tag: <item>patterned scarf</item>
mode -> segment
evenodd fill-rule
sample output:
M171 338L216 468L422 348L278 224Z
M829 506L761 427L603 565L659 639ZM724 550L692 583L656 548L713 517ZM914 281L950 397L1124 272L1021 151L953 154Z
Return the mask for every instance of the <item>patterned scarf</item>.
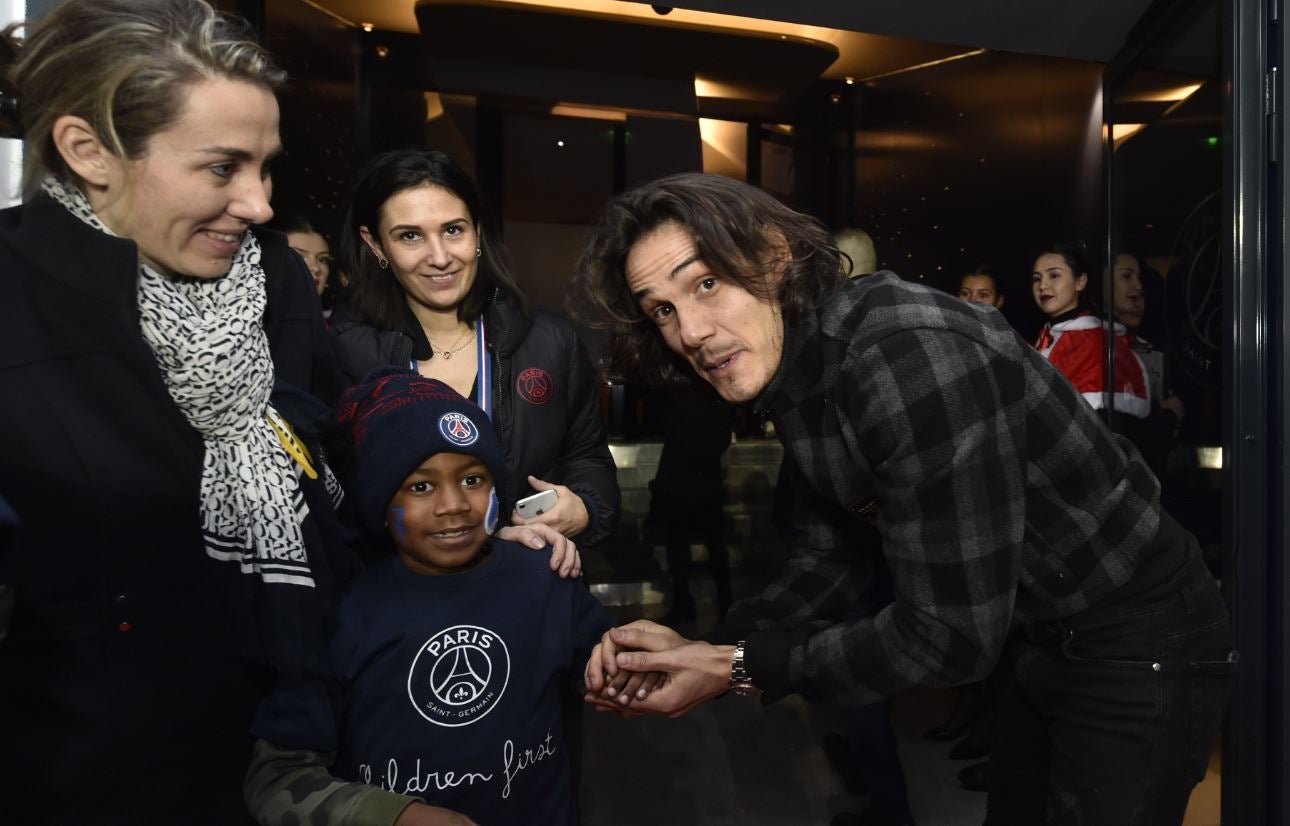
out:
M248 231L227 275L208 280L166 278L141 260L138 287L138 304L143 335L155 355L172 399L204 441L204 460L201 483L201 518L206 554L214 560L237 564L242 574L257 575L263 583L315 587L301 528L308 511L299 481L300 467L293 462L278 434L289 440L291 430L270 402L275 372L262 320L266 304L265 279L258 240ZM81 190L50 177L42 183L43 190L85 223L114 236L94 213ZM335 481L326 470L329 490Z

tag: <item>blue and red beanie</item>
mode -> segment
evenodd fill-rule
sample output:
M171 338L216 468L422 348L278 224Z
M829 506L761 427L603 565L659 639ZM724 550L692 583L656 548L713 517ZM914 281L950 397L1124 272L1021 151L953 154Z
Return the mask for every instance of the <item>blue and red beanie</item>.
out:
M429 457L444 452L472 455L481 460L493 478L497 498L505 502L504 489L507 471L503 451L491 423L482 410L443 382L426 378L406 368L387 367L374 370L359 384L343 393L340 404L340 421L349 430L359 458L354 493L363 527L372 535L383 535L386 510L402 482Z

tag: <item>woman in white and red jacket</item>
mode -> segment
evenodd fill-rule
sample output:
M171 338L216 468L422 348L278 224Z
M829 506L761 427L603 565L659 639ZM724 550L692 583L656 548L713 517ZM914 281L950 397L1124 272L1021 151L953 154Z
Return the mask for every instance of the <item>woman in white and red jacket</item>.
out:
M1032 275L1032 289L1036 304L1049 317L1034 346L1066 376L1089 404L1096 410L1110 409L1138 418L1149 416L1151 403L1145 366L1132 348L1123 324L1106 322L1091 308L1088 268L1083 251L1074 244L1056 243L1043 248L1035 258ZM1105 379L1105 334L1109 325L1114 335L1114 382L1109 388Z

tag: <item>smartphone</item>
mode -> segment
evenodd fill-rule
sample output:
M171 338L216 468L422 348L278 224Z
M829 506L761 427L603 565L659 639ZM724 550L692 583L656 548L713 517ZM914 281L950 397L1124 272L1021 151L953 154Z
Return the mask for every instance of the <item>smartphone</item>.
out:
M550 510L558 502L558 496L556 490L546 490L520 499L516 504L515 510L521 517L528 518L538 516Z

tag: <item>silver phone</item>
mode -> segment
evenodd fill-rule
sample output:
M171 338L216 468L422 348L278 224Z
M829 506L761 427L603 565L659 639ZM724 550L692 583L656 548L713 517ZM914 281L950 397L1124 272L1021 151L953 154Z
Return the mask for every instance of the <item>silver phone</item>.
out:
M516 503L515 511L524 518L530 518L541 515L554 507L558 500L558 493L554 490L545 490L523 498Z

